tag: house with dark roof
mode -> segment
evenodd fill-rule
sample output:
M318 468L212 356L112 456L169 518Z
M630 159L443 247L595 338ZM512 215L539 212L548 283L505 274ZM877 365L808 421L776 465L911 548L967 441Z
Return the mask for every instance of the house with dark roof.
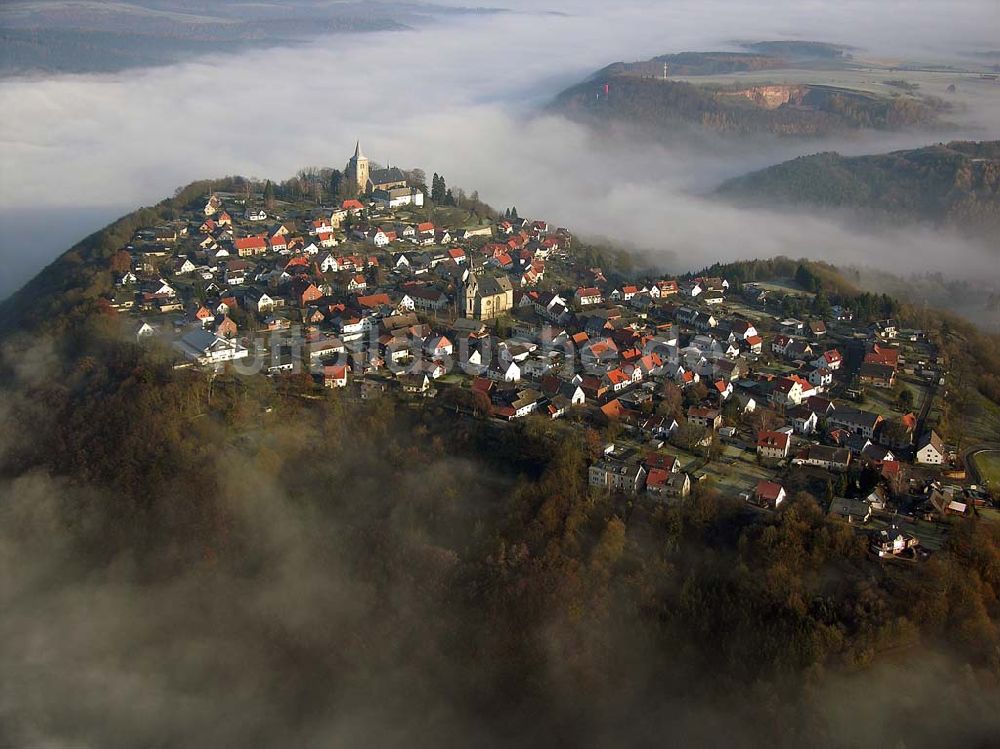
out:
M839 409L827 415L827 422L832 427L839 427L853 434L861 435L870 439L874 438L875 431L884 418L879 414L858 409Z
M819 467L830 471L841 472L848 470L851 458L851 450L846 448L817 445L810 445L798 453L792 460L793 464Z
M831 502L828 512L828 516L835 519L843 520L850 524L861 523L868 523L872 513L872 506L866 502L862 500L843 498L834 498Z
M946 450L942 441L938 434L933 429L922 437L918 444L916 452L915 461L920 464L929 465L940 465L944 463L947 455Z
M886 364L866 362L861 365L859 372L859 381L864 384L869 384L875 387L886 388L892 388L895 383L895 371L893 367Z

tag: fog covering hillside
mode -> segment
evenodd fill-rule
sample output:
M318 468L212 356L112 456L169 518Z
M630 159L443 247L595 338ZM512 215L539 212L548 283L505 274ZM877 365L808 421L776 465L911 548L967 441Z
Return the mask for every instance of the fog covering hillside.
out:
M0 661L0 745L120 746L581 746L661 745L666 739L684 746L987 746L998 733L1000 542L997 526L970 522L955 528L945 549L915 569L884 568L871 560L853 529L830 524L807 486L793 486L786 512L749 515L743 503L705 487L683 508L589 494L584 466L610 435L578 425L531 420L499 429L488 421L457 417L446 398L418 409L395 408L389 399L360 402L297 377L272 379L173 369L163 349L138 347L99 298L110 286L110 258L136 225L163 218L203 193L203 183L85 239L1 310L9 325L0 344Z
M845 157L833 152L804 156L727 181L718 190L719 195L752 205L806 206L829 209L849 209L872 219L889 222L905 221L943 225L990 237L995 247L1000 244L1000 141L956 142L869 156Z

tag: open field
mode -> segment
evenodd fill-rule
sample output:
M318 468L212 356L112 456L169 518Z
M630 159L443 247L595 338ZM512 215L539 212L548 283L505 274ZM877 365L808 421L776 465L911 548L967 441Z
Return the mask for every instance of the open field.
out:
M755 456L734 446L729 445L724 448L722 456L705 467L711 474L713 484L721 493L734 495L744 492L752 492L759 480L766 479L773 480L773 472L765 469L756 463Z
M670 76L670 81L684 81L695 85L736 86L809 84L839 87L886 97L900 96L935 97L951 105L951 110L943 114L944 119L961 126L968 125L979 126L974 114L984 106L991 107L1000 105L1000 82L981 78L979 70L945 70L921 69L905 70L891 66L901 63L856 61L856 66L839 70L809 69L785 69L753 71L705 76ZM900 88L886 84L890 80L899 81L918 86L912 93L904 93ZM913 68L931 68L934 66L914 64ZM955 91L948 90L954 84Z
M973 459L977 469L981 475L984 482L991 487L1000 487L1000 451L990 451L976 454Z
M988 94L996 88L995 82L980 79L978 71L964 70L904 70L879 64L866 65L860 61L858 67L841 69L823 69L791 68L741 72L704 76L671 76L668 80L688 82L697 85L756 85L768 83L781 84L804 84L840 87L886 96L899 95L902 89L886 84L886 80L897 80L917 85L916 93L952 98L957 95L947 92L948 85L955 84L959 95L964 88L978 95Z
M811 299L816 295L803 289L791 279L780 279L768 281L757 281L753 284L760 288L768 291L796 295Z
M865 392L867 400L864 405L865 409L878 413L888 418L899 414L893 390L871 386L866 388ZM912 411L918 414L929 392L929 387L914 378L900 378L896 380L902 387L907 389L912 393L913 399Z

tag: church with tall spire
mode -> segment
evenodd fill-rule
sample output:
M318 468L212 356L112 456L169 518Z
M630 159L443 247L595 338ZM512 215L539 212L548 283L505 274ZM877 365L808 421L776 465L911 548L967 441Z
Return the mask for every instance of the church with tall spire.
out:
M361 194L367 192L369 181L369 160L364 154L360 146L360 142L358 139L354 155L349 159L347 170L347 178L352 185L356 186L358 193Z
M358 194L368 194L378 191L386 191L408 187L408 183L405 173L397 167L389 167L372 170L368 159L364 154L360 146L360 141L357 141L355 152L348 162L346 177L349 183L357 189Z

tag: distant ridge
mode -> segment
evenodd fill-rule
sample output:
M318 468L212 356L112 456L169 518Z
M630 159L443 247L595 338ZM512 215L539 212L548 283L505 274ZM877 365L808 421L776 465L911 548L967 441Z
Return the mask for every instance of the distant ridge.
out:
M874 219L903 219L959 228L969 233L991 235L1000 244L1000 204L1000 141L957 142L859 157L847 157L831 152L801 157L727 181L718 189L717 194L746 204L802 206L852 210Z
M570 118L591 125L628 124L642 129L654 136L670 136L680 130L703 130L730 136L765 134L787 137L816 137L862 129L894 130L912 127L934 128L941 124L941 114L950 108L947 102L908 91L877 92L823 83L822 71L842 70L854 64L841 49L822 46L807 57L810 43L772 43L743 52L687 52L658 56L645 61L613 63L557 95L549 108ZM779 71L774 81L709 78L716 76L793 68L817 71L816 82L784 83Z

